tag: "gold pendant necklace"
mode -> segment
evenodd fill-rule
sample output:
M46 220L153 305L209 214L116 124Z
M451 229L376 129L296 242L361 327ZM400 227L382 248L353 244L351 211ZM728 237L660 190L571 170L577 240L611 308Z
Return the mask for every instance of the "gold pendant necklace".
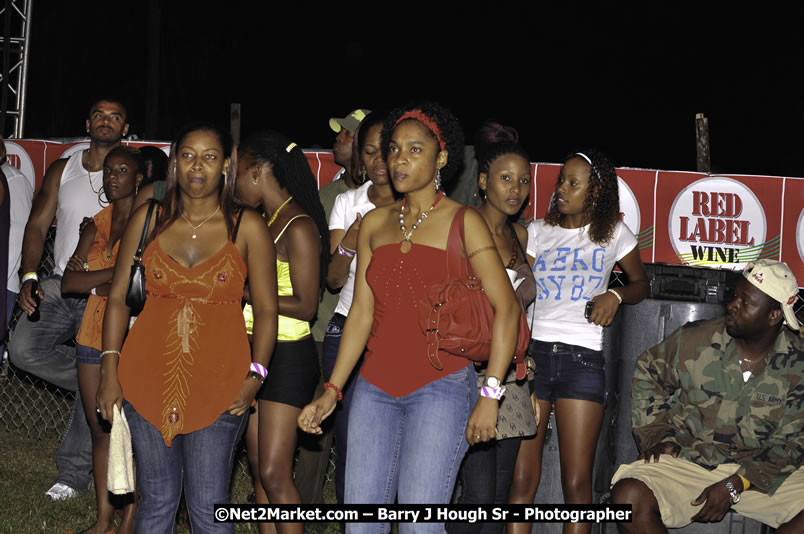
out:
M89 185L91 190L98 196L98 202L101 208L105 207L110 203L108 199L104 202L101 198L104 192L102 184L99 190L95 190L91 178L91 173L88 167L88 149L85 149L82 154L82 165L87 172Z
M193 225L191 221L182 213L181 215L188 223L193 229L192 239L197 239L197 230L204 224L213 216L216 214L220 207L221 206L217 206L213 212L208 216L198 225Z

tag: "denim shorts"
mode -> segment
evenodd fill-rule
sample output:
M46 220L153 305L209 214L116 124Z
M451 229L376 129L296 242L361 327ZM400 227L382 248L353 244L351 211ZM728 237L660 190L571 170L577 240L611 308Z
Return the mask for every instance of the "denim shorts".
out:
M535 392L537 398L545 400L564 399L574 399L591 401L604 404L606 393L605 370L605 361L602 351L597 351L584 347L557 342L547 342L531 339L531 355L535 362L536 372L534 380L530 382L532 392Z
M77 344L76 347L76 362L82 364L92 364L99 365L101 362L101 351L90 347Z

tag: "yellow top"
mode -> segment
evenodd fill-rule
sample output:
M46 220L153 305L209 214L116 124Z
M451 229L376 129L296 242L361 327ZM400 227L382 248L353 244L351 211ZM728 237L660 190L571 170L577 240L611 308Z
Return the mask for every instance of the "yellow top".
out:
M295 341L307 337L311 334L309 322L286 316L278 315L278 326L277 341ZM277 259L276 263L278 296L288 296L293 295L293 290L290 275L290 266L288 262L282 261ZM243 311L247 332L252 335L253 323L253 314L251 305L246 304ZM274 244L280 239L284 232L295 219L302 217L309 217L309 215L302 214L291 218L274 240Z

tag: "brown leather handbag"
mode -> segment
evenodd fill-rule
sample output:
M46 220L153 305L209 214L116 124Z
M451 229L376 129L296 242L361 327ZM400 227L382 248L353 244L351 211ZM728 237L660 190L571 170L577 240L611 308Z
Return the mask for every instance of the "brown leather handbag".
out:
M455 216L450 228L447 249L447 280L442 284L437 284L428 288L428 298L419 304L419 318L427 339L427 353L430 363L437 369L443 369L438 353L439 349L477 362L488 361L490 354L494 311L467 258L462 256L461 249L465 249L464 218L465 210L475 208L461 207ZM521 380L527 375L526 359L530 338L530 334L525 313L521 312L519 318L519 332L513 361L516 365L516 377Z

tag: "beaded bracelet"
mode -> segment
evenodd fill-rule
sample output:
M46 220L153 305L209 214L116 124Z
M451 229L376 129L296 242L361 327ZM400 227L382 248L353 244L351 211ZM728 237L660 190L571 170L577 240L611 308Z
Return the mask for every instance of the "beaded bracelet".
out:
M622 304L623 300L621 296L616 290L612 289L609 289L606 291L615 295L619 302L619 304Z
M121 352L117 350L104 350L106 351L102 351L100 356L102 357L109 354L115 354L119 356L120 356Z
M331 389L335 391L337 395L337 400L340 401L343 399L343 395L341 389L336 386L335 384L328 382L327 382L323 384L324 389Z
M264 383L264 378L259 372L255 371L249 371L248 375L247 373L247 378L251 378L262 384Z
M340 255L347 257L352 258L356 255L356 251L345 247L340 243L338 245L338 251Z

